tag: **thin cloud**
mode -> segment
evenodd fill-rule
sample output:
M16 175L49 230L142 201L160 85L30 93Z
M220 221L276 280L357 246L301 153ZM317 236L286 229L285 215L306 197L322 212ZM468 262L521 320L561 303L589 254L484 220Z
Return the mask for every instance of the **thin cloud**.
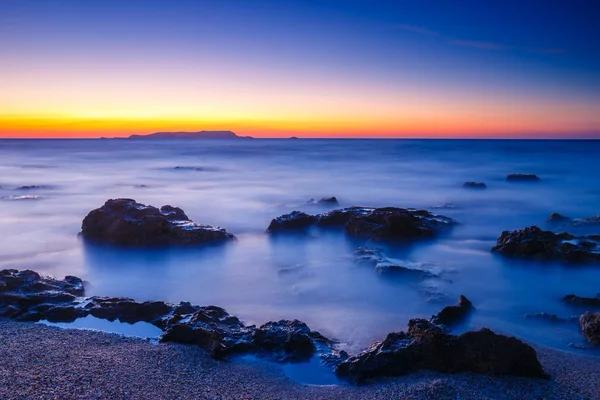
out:
M507 50L512 48L502 44L490 42L471 41L463 40L452 40L451 42L456 45L474 48L484 50Z

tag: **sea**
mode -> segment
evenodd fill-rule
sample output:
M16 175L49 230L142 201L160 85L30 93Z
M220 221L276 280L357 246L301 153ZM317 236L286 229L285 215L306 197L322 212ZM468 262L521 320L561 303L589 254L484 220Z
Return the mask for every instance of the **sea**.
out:
M217 305L251 325L279 319L299 319L326 336L339 341L339 347L355 354L391 332L405 330L409 318L428 318L465 294L477 309L466 322L452 329L457 333L484 327L537 344L565 351L600 355L586 344L576 321L557 323L527 319L524 315L545 312L567 319L586 311L565 305L560 299L567 294L593 297L600 292L600 264L508 259L490 251L501 232L536 225L545 229L556 229L545 221L552 212L576 218L600 214L600 141L562 140L343 140L309 139L141 140L0 140L0 268L30 269L60 278L72 274L86 280L89 295L132 297L137 300L189 301L199 305ZM223 245L154 249L132 249L88 244L78 235L84 216L110 199L125 197L156 206L168 204L180 207L196 222L221 226L236 235L237 240ZM334 207L309 203L309 199L336 196L341 206L388 206L424 209L456 219L460 224L438 239L388 245L350 238L341 231L310 231L304 234L274 235L265 232L272 218L296 210L316 214ZM357 262L355 252L360 247L374 248L398 265L424 266L439 276L417 280L405 274L382 273L369 264ZM507 173L532 173L540 176L540 182L514 183L505 181ZM600 234L600 224L566 229L573 234ZM461 187L465 181L485 182L487 190L471 190Z

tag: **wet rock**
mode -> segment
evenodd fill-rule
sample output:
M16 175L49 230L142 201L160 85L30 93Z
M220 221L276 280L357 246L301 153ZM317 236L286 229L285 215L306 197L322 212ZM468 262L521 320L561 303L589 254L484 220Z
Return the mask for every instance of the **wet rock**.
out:
M120 320L118 321L128 323L145 322L152 323L158 326L162 325L161 319L172 310L172 306L160 301L150 301L140 303L128 298L117 298L95 297L97 296L88 298L88 302L85 306L85 310L94 317L104 319L111 321Z
M514 174L510 174L506 176L506 180L508 181L515 182L531 182L538 181L541 179L537 176L538 175L525 173L526 174L520 173L516 173Z
M425 279L438 277L438 275L431 272L426 269L424 264L415 262L392 259L384 256L377 250L364 247L359 247L354 253L357 262L372 265L376 271L382 274L388 274L412 276L419 279Z
M576 237L567 233L562 233L556 234L550 231L544 231L536 226L532 226L526 228L513 231L504 231L497 240L497 245L492 248L492 251L503 255L512 257L533 258L547 260L555 259L576 262L600 262L600 240L594 236Z
M473 189L486 189L487 187L488 186L484 183L482 182L478 182L468 181L470 182L465 182L462 186L464 187L462 188Z
M333 351L320 355L321 361L323 365L335 368L340 364L349 358L351 356L347 352L343 350L339 351L335 350L331 350Z
M448 334L443 328L423 319L414 319L409 322L408 332L391 333L381 342L374 343L367 350L344 361L336 368L336 374L340 377L356 383L360 383L373 378L397 376L424 369L448 373L473 372L494 375L510 375L530 377L546 377L535 352L530 346L515 338L499 335L486 328L476 331L468 332L458 336Z
M317 220L317 217L298 211L294 211L290 213L283 215L272 220L267 230L269 232L292 231L295 230L302 230L307 228L314 224Z
M234 239L233 235L220 227L197 224L190 220L180 208L169 206L163 206L160 210L155 207L138 203L131 199L115 199L107 201L102 207L90 212L83 221L81 234L87 239L98 242L127 246L197 245L212 242L219 242Z
M600 345L600 313L592 313L588 311L581 316L579 320L580 327L584 335L589 342L593 344Z
M308 361L312 356L316 350L315 341L320 341L324 339L320 334L311 331L305 323L297 320L282 320L277 322L269 322L254 330L251 336L251 342L261 350L266 352L270 358L282 362L289 361L293 362Z
M46 189L50 188L48 186L40 185L24 185L26 186L21 186L15 189L18 190L31 190L42 189Z
M561 301L570 305L584 307L593 307L600 308L600 292L594 297L581 297L574 294L570 294L563 297Z
M547 219L547 222L554 223L562 223L566 222L571 221L571 218L567 217L555 212L556 213L552 213Z
M471 313L474 308L471 302L464 295L460 295L458 302L454 305L444 307L439 313L431 318L431 322L435 324L442 325L450 325L455 324L462 321Z

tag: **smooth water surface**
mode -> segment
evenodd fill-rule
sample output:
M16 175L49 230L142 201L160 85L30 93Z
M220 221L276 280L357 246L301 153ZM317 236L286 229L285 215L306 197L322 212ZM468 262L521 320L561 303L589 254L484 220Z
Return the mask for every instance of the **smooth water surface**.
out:
M600 213L600 141L345 140L136 140L1 140L0 145L0 268L31 269L56 276L75 275L89 281L89 295L126 296L141 300L190 301L199 305L219 305L248 323L261 324L270 320L298 318L327 336L341 341L340 347L354 353L391 331L403 330L411 317L429 317L464 293L478 309L458 331L486 326L537 343L569 350L568 343L584 344L576 322L556 325L525 320L524 313L549 312L565 317L582 312L562 305L559 299L569 293L592 297L600 291L600 265L566 265L556 262L508 260L489 252L501 232L534 224L548 228L544 221L552 211L578 218ZM346 237L340 232L313 230L306 235L270 236L264 232L272 218L294 210L318 213L328 209L306 204L309 199L336 195L342 205L419 207L455 218L461 223L447 236L437 240L380 248L388 257L432 264L441 278L418 281L377 273L373 267L355 262L353 252L365 242ZM86 214L110 198L129 197L146 204L179 206L196 222L220 225L237 236L238 241L218 246L145 250L123 249L85 244L77 235ZM506 183L505 175L518 172L539 174L541 182L522 184ZM461 187L464 181L484 181L488 190L468 190ZM597 228L573 233L600 232ZM33 185L39 188L17 189Z

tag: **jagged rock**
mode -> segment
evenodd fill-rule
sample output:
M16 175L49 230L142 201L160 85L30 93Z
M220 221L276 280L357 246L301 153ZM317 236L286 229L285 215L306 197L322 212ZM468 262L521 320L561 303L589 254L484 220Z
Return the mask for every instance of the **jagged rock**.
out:
M494 375L510 375L530 377L546 377L534 351L530 346L515 338L499 335L486 328L456 336L449 334L441 327L423 319L414 319L409 322L408 332L391 333L381 342L374 343L367 350L344 361L336 368L336 374L340 377L358 383L373 378L402 375L422 369L426 369L449 373L472 372Z
M464 295L460 295L458 302L454 305L444 307L436 316L432 316L431 320L434 324L443 325L451 325L460 322L469 315L469 314L473 309L472 303Z
M543 259L547 260L552 259L559 259L576 262L600 262L600 240L595 236L576 237L567 233L562 233L556 234L550 231L544 231L536 226L531 226L523 229L512 231L504 231L497 240L497 245L491 250L506 256Z
M81 234L86 238L93 241L128 246L192 245L229 240L235 237L222 228L210 225L203 225L195 223L179 208L168 205L159 209L155 207L138 203L131 199L116 199L107 201L102 207L90 212L83 221Z
M589 307L600 307L600 292L594 298L590 297L582 297L572 294L567 295L562 298L561 302L576 306Z
M312 225L317 221L317 217L298 211L294 211L292 212L281 216L272 220L267 230L269 232L274 232L306 229Z
M588 311L580 317L579 322L581 329L584 335L589 342L600 346L600 313L592 313Z
M520 182L526 182L539 181L540 179L537 175L533 174L529 174L518 173L514 174L511 174L507 175L506 179L507 181Z
M228 314L224 309L214 306L199 307L186 302L175 305L159 301L137 302L130 298L96 297L77 297L85 295L81 279L70 276L61 281L44 277L32 271L1 270L0 275L0 317L6 317L24 321L72 322L76 319L91 315L98 318L129 323L148 322L164 330L160 341L194 344L207 349L214 358L223 358L238 353L250 353L281 362L291 362L309 360L318 348L325 352L332 352L332 342L317 332L311 331L306 324L298 320L288 321L269 322L259 327L247 326L236 317Z
M486 189L487 187L488 186L484 183L482 182L478 182L468 181L470 182L465 182L462 186L464 187L462 188L473 189Z
M320 227L344 227L346 233L353 236L365 238L377 241L386 240L397 240L434 237L444 229L453 225L455 221L450 218L430 213L424 210L415 210L391 207L381 208L350 207L332 211L314 216L297 211L273 219L267 231L275 231L299 229L304 229L316 224Z

